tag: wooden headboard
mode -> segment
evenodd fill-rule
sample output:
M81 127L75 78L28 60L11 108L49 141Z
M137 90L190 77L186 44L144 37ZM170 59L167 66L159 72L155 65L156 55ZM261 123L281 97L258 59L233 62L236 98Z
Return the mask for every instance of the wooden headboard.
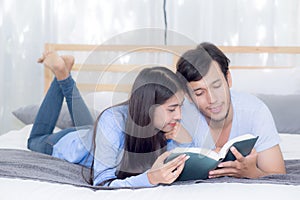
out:
M75 56L75 63L73 67L73 72L78 74L78 71L89 79L89 76L97 74L96 81L87 82L85 81L81 82L77 79L77 86L82 92L99 91L108 91L129 92L131 88L130 81L124 84L117 80L113 76L114 73L125 73L137 71L145 67L157 65L162 65L167 67L174 71L176 63L182 53L189 49L195 48L195 46L173 46L137 45L94 45L72 44L45 44L45 50L50 51L56 51L60 54L70 54ZM291 55L300 54L300 47L270 46L218 46L231 59L236 55L240 55L242 54L247 56L255 54L262 54L266 55L273 54L287 54ZM257 65L249 63L246 65L239 64L235 66L234 64L229 68L233 70L246 69L275 69L292 68L296 66L261 65ZM48 89L53 77L52 73L45 67L45 83L44 92ZM134 54L135 57L138 54L145 54L149 57L147 61L143 57L140 63L132 63L130 56ZM109 74L111 80L106 83L99 81L105 73ZM81 54L85 54L85 59L77 61L77 57ZM98 64L98 58L109 57L104 63L102 59ZM165 63L151 60L160 60L163 56L163 60L169 61ZM98 56L91 56L95 53L105 53ZM110 52L114 56L108 56ZM131 79L126 77L122 79ZM122 61L121 57L125 58Z

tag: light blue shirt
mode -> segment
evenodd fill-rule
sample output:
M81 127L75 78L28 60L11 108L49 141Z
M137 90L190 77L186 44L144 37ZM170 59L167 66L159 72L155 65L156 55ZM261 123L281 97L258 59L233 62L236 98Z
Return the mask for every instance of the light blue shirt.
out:
M106 180L116 178L116 171L123 155L125 135L125 123L127 118L128 106L126 105L113 107L103 112L98 123L96 139L96 149L94 157L94 186ZM92 135L92 130L77 130L79 131L72 132L60 139L54 146L52 155L59 158L66 160L73 163L79 163L90 168L92 159L85 160L88 158L92 158L92 156L88 157L91 147ZM124 179L117 179L111 182L109 186L116 187L150 187L154 186L148 181L147 171L136 176L132 176ZM167 149L170 150L178 146L185 147L191 144L179 144L172 140L168 140Z
M249 133L259 137L254 147L257 152L263 151L276 145L280 143L280 139L271 113L265 104L255 96L248 94L231 91L231 100L233 107L233 119L232 126L229 138L230 139L234 138L241 135ZM210 133L209 127L205 118L198 110L195 105L186 99L182 107L182 124L192 136L194 145L197 147L212 149L216 148Z

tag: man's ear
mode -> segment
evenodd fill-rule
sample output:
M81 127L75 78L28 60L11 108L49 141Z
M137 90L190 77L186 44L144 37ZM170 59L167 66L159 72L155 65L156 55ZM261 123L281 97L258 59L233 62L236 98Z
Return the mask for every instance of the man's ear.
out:
M227 73L226 78L227 76L227 82L230 89L232 86L232 77L230 72L228 69Z

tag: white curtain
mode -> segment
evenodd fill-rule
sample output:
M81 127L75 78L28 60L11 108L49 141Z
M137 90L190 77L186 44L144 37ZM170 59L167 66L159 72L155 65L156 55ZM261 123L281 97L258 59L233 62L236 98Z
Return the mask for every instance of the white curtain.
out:
M44 43L72 43L101 44L106 42L113 43L164 44L164 0L56 0L28 0L24 1L14 0L0 0L0 42L1 46L0 53L0 134L23 126L13 116L11 112L21 106L39 103L43 97L43 66L36 63L36 59L42 54ZM167 35L167 44L196 44L206 40L219 45L229 45L300 46L300 0L172 0L166 0L167 27L169 31ZM275 72L271 75L277 84L270 90L272 94L279 90L286 88L285 93L300 93L300 90L296 84L300 85L299 77L294 73L282 78L282 73ZM233 78L239 83L237 85L251 92L260 86L261 82L250 83L239 79L244 79L239 72L233 72ZM279 58L280 63L296 66L300 66L299 57L293 59ZM262 55L258 59L262 64L274 61ZM250 73L250 78L258 76ZM153 31L154 27L159 31ZM281 86L278 82L282 82Z

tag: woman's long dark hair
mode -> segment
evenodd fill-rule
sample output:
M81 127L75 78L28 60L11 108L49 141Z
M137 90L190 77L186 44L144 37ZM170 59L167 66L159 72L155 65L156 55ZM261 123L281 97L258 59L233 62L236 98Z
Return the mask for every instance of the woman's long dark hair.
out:
M162 131L157 129L153 125L153 114L155 107L156 107L164 103L177 92L182 90L182 86L180 81L176 75L170 70L164 67L153 67L144 69L140 72L134 82L129 100L122 104L128 104L128 115L126 121L125 130L124 153L116 173L117 179L123 179L127 177L140 174L151 168L152 165L159 155L166 151L167 142ZM95 137L97 128L96 126L102 114L100 114L95 124L94 133L94 139ZM96 147L94 141L94 152Z
M153 114L155 107L156 107L164 103L178 91L181 90L181 85L176 75L168 69L163 67L154 67L142 70L134 82L131 95L128 102L128 115L125 130L126 133L124 147L124 154L123 156L117 172L117 178L122 179L134 175L140 174L151 168L152 165L159 155L166 151L166 145L167 143L163 133L153 126Z

